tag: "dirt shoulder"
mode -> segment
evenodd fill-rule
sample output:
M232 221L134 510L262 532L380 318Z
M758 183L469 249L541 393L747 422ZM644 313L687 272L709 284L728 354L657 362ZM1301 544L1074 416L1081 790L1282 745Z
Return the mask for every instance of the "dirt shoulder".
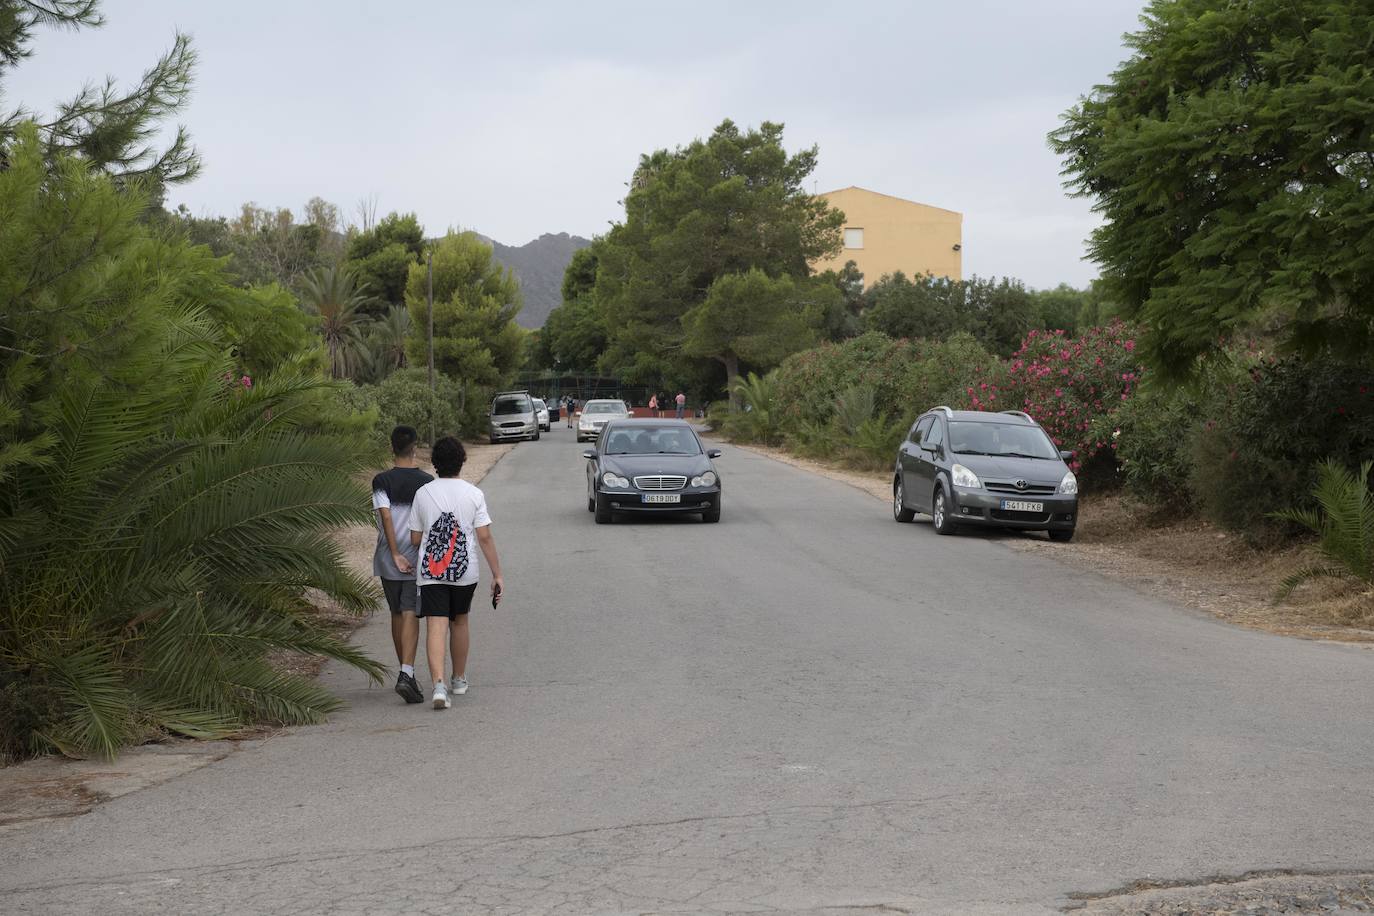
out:
M1083 497L1075 540L1068 544L1052 543L1043 533L971 532L967 535L997 540L1014 550L1037 552L1065 565L1101 574L1159 598L1206 612L1230 623L1301 638L1374 643L1374 592L1357 592L1339 583L1315 583L1300 588L1289 601L1279 603L1273 600L1279 581L1315 558L1312 546L1305 543L1278 550L1260 550L1200 519L1159 517L1124 497L1114 494ZM734 444L739 447L851 485L886 503L891 499L891 478L887 472L862 472L796 456L774 447Z

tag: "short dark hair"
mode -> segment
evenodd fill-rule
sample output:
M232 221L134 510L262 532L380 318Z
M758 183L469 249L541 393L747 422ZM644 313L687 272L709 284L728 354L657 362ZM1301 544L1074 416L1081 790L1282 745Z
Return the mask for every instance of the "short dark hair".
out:
M431 458L436 471L439 477L451 478L459 475L466 458L465 448L460 441L452 437L444 437L437 440L433 446Z
M393 430L390 437L393 454L400 456L408 455L414 452L418 439L418 433L412 426L398 425Z

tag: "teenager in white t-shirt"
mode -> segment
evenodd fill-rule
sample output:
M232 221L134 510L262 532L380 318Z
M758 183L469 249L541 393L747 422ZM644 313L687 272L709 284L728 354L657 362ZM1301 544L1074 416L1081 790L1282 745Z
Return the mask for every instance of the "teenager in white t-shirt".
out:
M432 703L435 709L450 709L449 687L445 682L445 642L451 652L453 669L452 692L461 695L468 691L465 669L470 642L468 615L479 578L479 563L475 547L479 547L491 570L493 606L502 599L503 580L483 491L458 477L466 456L462 443L447 436L434 443L431 459L438 478L416 491L409 520L411 543L420 548L415 568L419 596L417 616L426 619L428 663L434 684Z

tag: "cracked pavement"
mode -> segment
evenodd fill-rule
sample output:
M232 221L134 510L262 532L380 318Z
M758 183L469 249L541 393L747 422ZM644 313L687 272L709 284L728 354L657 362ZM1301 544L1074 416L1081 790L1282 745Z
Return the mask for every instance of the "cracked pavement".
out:
M413 705L334 666L323 677L350 705L327 725L242 743L225 760L71 817L0 834L0 911L7 913L445 913L1056 912L1075 893L1100 893L1142 881L1279 869L1367 872L1374 863L1374 653L1355 647L1293 640L1231 627L977 535L938 539L926 525L895 526L882 505L848 486L733 448L718 462L727 487L722 524L634 519L596 527L583 502L581 447L558 425L540 442L519 445L484 481L507 574L507 602L474 607L471 692L444 713ZM379 658L391 652L384 612L357 636Z

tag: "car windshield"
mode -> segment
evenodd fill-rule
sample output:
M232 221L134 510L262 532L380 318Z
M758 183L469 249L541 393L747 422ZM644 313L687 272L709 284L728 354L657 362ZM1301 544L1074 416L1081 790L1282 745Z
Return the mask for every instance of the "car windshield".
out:
M607 440L604 453L610 455L657 454L690 455L701 455L701 447L692 431L681 426L645 426L613 428Z
M624 413L625 411L621 402L615 401L594 401L587 403L584 409L584 413Z
M496 399L493 409L493 415L506 415L526 413L531 412L530 399L523 397L502 397Z
M1037 427L1022 424L993 422L954 421L949 423L949 449L957 454L1014 457L1049 460L1059 460L1059 454L1053 444L1042 430Z

